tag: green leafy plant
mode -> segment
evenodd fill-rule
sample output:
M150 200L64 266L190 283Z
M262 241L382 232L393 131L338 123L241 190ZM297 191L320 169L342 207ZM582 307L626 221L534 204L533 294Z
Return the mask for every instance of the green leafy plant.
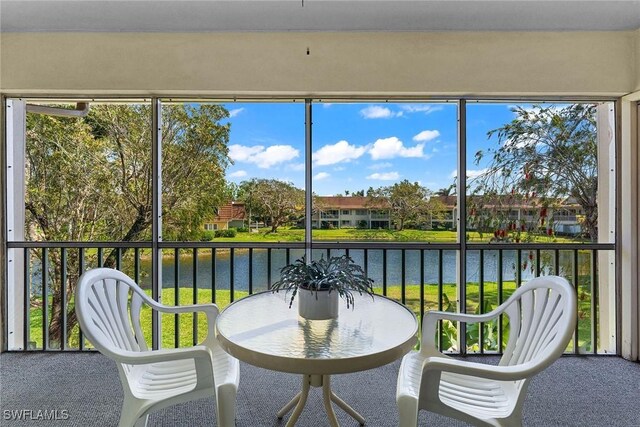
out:
M216 238L223 237L228 238L232 238L236 236L236 229L232 228L227 229L215 230L215 236Z
M272 285L272 291L277 292L281 290L292 291L289 307L291 307L299 289L315 292L322 291L337 292L340 297L346 300L347 308L354 306L354 293L373 295L373 280L367 277L362 268L346 255L326 259L323 257L319 260L313 260L308 264L304 256L293 263L281 268L281 278Z

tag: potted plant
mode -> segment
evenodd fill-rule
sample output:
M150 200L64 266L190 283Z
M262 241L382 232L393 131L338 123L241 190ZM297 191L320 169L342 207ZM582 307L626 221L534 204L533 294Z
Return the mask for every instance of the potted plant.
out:
M354 293L373 295L372 280L366 276L362 268L346 255L315 260L308 263L304 256L293 263L282 268L280 280L273 284L272 291L277 292L281 290L292 291L289 307L290 309L297 294L299 294L299 314L308 319L316 320L336 318L338 314L338 296L346 300L347 308L354 307Z

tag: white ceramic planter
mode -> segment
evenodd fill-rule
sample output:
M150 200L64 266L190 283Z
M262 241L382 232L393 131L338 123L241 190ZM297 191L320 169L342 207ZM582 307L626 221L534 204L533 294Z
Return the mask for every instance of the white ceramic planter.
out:
M334 291L323 291L313 292L306 289L299 289L297 298L298 300L298 308L300 316L311 320L324 320L338 317L339 297L338 292Z

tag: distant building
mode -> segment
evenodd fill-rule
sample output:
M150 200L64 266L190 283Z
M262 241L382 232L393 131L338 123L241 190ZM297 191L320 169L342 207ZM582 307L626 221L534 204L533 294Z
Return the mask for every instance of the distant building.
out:
M360 228L375 229L382 228L386 229L391 228L390 209L373 208L370 202L370 198L361 196L322 196L316 198L316 204L312 220L312 226L316 228Z
M312 220L312 228L346 228L389 229L393 227L391 209L372 206L370 198L364 196L321 196L316 198ZM468 196L466 201L470 213L477 205L508 221L531 223L539 217L540 203L522 200L509 196L500 197L493 200L482 199L478 196ZM555 208L547 208L546 218L553 219L554 233L575 235L581 232L580 218L584 213L582 208L572 197L556 202ZM243 202L236 201L220 207L215 217L204 224L205 230L217 230L246 227L249 219ZM426 229L442 228L455 229L457 214L457 196L432 196L440 201L444 211L431 216L420 226Z
M548 221L552 221L552 225L554 233L559 234L576 235L582 233L581 219L584 215L584 211L581 205L572 197L557 200L548 207L543 208L541 199L525 199L521 197L507 196L496 197L488 200L479 196L467 196L467 207L470 213L476 207L481 210L487 210L493 213L494 215L519 224L537 222L540 218L540 210L545 209L545 217Z
M231 228L238 228L245 227L247 217L244 202L231 202L218 208L217 213L212 219L208 220L204 223L204 229L208 231L223 230Z

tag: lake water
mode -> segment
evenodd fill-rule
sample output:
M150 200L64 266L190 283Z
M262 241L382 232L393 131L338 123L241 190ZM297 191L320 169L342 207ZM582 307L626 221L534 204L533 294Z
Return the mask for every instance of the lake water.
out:
M212 278L212 258L210 252L198 253L197 286L202 289L211 288L214 282L217 289L230 289L230 254L228 250L219 250L216 255L215 270L215 282ZM249 251L244 249L235 249L234 254L233 276L234 290L248 290L249 276ZM268 289L267 250L253 249L253 292ZM402 255L400 250L387 250L386 261L387 286L402 284ZM420 252L416 250L405 250L405 284L420 284ZM370 249L368 253L368 274L374 281L374 286L383 286L383 251ZM190 253L179 256L179 287L193 287L193 255ZM438 251L425 251L424 262L424 273L425 283L438 283ZM456 283L456 251L443 251L443 283ZM484 281L497 281L499 251L484 252ZM516 280L517 252L503 250L502 275L504 281ZM480 264L480 251L467 251L467 282L479 282ZM162 283L164 288L175 287L175 265L173 256L165 256L163 260ZM279 279L279 270L286 264L286 249L272 249L271 262L271 277L272 283ZM535 276L531 267L535 260L529 259L529 251L522 251L521 267L522 279L527 280ZM572 271L573 251L560 251L561 274L570 276ZM552 251L544 251L541 257L544 265L550 265L543 269L543 274L552 274L554 270L552 266ZM581 274L589 271L589 252L579 253L579 264ZM358 265L364 265L364 250L351 250L350 255ZM290 250L290 261L292 262L303 255L303 250ZM142 271L150 272L150 260L144 259L141 264ZM140 281L143 286L150 284L149 274L145 274ZM327 251L314 251L314 258L319 257ZM344 251L332 251L332 255L340 255Z

